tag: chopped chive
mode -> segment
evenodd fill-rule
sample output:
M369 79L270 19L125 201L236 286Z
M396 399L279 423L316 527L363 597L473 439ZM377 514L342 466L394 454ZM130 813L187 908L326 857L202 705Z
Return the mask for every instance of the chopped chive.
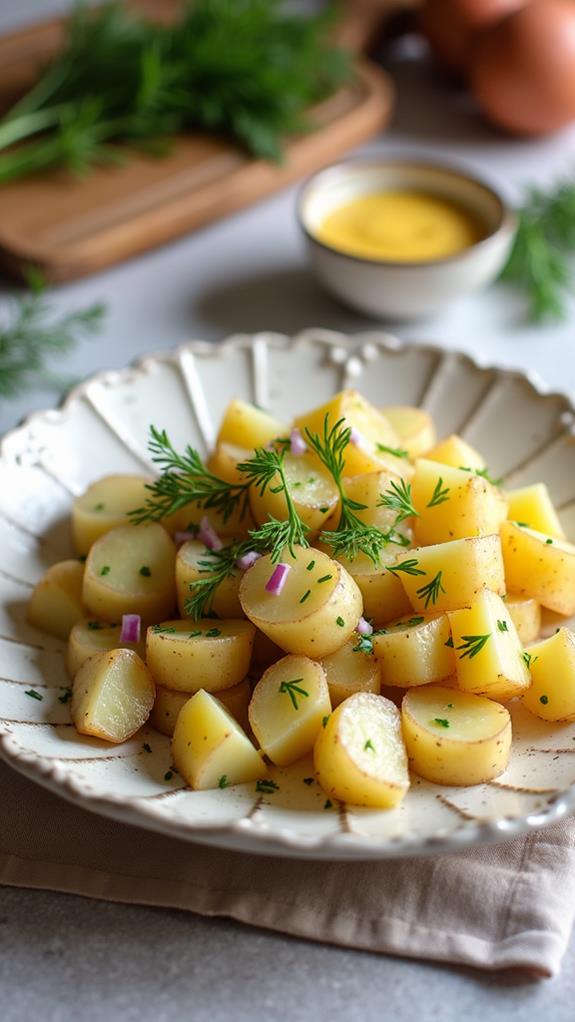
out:
M323 576L317 580L317 583L320 584L327 581L332 579L334 575L330 574L328 574Z
M275 781L268 779L264 779L256 781L256 792L261 793L267 793L269 794L279 790L279 787Z
M146 565L142 565L139 570L139 574L144 577L151 577L152 572L151 571L150 567Z
M100 576L105 576L109 574L111 570L110 566L106 565L101 568L100 573L99 571Z
M308 599L311 594L311 590L309 588L303 595L299 601L300 604L302 604Z
M329 715L327 715L322 718L322 727L325 728L329 719Z
M345 623L344 619L340 616L338 616L336 620L336 624L340 627L344 627Z
M432 722L433 723L441 727L445 728L449 728L450 724L448 720L443 718L434 718Z
M306 568L307 571L312 571L315 566L315 560L313 560L309 562Z
M62 696L58 697L59 703L66 704L72 697L72 689L68 687L64 689Z
M221 790L229 786L230 784L226 774L224 774L219 778L218 782L218 786Z
M35 690L34 689L30 689L25 691L25 694L30 697L39 701L43 701L43 695L39 693Z
M216 628L211 628L205 633L207 637L211 637L209 638L221 636L220 635L222 634L220 629Z
M551 538L547 538L545 542L546 542L546 545L550 545L553 544L553 539Z
M508 625L506 621L504 620L497 620L497 626L499 631L502 632L508 632Z

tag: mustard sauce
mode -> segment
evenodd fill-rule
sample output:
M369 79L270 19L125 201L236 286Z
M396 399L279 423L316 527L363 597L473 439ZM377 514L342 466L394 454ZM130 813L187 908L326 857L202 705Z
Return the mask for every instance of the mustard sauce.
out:
M420 191L391 190L377 193L363 194L329 213L315 233L319 241L343 253L365 258L385 261L414 262L432 261L455 255L484 238L487 233L485 226L474 213L454 200Z

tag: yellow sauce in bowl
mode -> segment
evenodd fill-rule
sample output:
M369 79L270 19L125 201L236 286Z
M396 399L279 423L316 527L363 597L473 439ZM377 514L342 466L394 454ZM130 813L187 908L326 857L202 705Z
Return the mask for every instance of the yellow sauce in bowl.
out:
M361 195L330 212L314 233L320 242L340 252L367 259L397 262L419 262L432 261L456 255L486 237L487 231L484 223L469 209L453 200L421 191L391 190Z

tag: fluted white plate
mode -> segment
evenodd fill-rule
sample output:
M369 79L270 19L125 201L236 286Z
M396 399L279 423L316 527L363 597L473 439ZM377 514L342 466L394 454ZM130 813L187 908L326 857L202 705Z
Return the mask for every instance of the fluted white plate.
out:
M59 701L69 682L64 665L64 644L31 628L25 621L25 605L32 587L49 564L71 555L69 515L72 498L103 473L150 471L146 440L151 421L168 431L176 447L190 443L207 452L226 404L234 395L258 403L285 419L325 400L342 387L356 385L371 402L421 405L432 413L440 434L457 432L486 454L492 472L514 485L545 479L569 535L575 536L575 413L567 398L518 373L480 366L465 356L431 347L404 345L389 335L374 331L353 337L322 330L308 330L293 338L271 333L233 336L219 345L196 341L176 351L149 356L128 370L99 374L72 392L61 409L35 414L2 441L0 457L0 754L15 769L86 809L181 838L254 852L332 859L367 859L452 851L509 838L547 825L575 810L575 724L550 726L517 708L513 709L514 743L509 769L496 781L470 788L442 788L415 778L403 805L392 811L374 811L341 804L328 805L319 787L302 783L312 770L309 762L271 773L279 788L271 795L258 795L253 784L206 792L189 791L176 773L166 781L170 763L169 739L148 728L120 747L77 735L71 723L68 703ZM38 701L25 694L31 687L44 697Z

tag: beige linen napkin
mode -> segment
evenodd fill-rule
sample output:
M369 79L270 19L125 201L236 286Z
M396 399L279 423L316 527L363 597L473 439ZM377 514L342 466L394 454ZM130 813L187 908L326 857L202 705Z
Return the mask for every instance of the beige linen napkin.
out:
M372 951L469 964L490 969L521 967L546 977L558 973L575 915L575 819L531 836L506 844L451 856L372 863L329 863L262 857L211 849L117 823L79 809L25 779L0 762L0 884L56 890L108 900L178 908L206 915L226 916L251 924L319 941Z

